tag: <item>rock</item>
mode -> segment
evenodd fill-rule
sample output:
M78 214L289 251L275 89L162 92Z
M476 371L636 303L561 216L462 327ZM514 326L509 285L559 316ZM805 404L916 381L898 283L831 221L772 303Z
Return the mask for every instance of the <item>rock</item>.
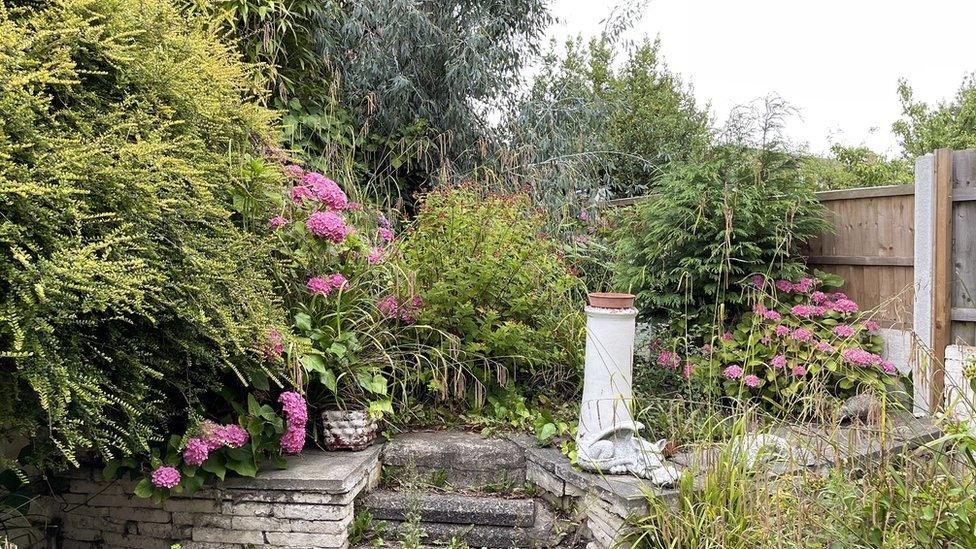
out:
M873 422L880 418L882 408L882 404L873 392L864 392L849 398L842 404L839 410L840 419L859 419L863 421Z

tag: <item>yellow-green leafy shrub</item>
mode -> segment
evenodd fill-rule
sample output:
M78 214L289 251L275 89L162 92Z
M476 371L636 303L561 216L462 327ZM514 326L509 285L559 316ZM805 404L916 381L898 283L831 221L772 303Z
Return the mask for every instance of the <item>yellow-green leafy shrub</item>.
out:
M0 171L0 379L7 403L0 424L29 436L39 453L73 460L81 448L92 447L106 456L142 451L200 404L201 394L229 383L267 384L274 367L259 350L281 318L268 277L267 230L247 231L238 224L234 208L249 204L246 193L260 193L270 181L248 181L242 168L253 148L270 136L272 117L242 91L248 70L202 23L184 17L166 0L55 0L35 3L5 2L0 6Z

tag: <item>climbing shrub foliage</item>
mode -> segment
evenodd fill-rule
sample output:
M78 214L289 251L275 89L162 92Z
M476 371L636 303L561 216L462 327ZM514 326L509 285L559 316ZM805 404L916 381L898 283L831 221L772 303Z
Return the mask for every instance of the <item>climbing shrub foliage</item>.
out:
M240 225L237 210L255 203L248 195L260 195L271 182L250 180L246 169L252 149L271 135L272 115L247 97L241 86L248 76L245 66L199 22L182 16L167 0L55 0L29 3L5 2L0 6L0 169L0 384L5 392L0 425L7 432L29 437L36 456L73 461L81 449L92 447L105 457L144 450L179 418L200 407L202 393L221 386L267 385L275 370L258 351L270 328L282 324L266 270L267 230L250 231Z

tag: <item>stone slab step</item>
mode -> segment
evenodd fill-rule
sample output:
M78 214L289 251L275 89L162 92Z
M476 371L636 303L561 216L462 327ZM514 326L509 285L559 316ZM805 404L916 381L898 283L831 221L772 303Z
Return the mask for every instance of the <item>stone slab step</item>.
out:
M507 499L495 497L482 497L453 494L423 494L380 490L367 495L362 501L363 508L369 511L373 518L379 520L406 521L411 514L417 514L422 522L473 525L514 527L528 527L534 524L536 516L536 503L530 499Z
M507 548L515 547L524 548L555 547L562 541L563 534L557 524L557 520L553 512L544 505L536 502L535 520L533 525L526 527L516 527L481 525L469 525L421 521L416 527L422 532L421 544L445 544L455 540L462 541L470 547ZM398 540L403 531L414 526L402 521L380 521L386 524L388 535L384 537L391 541Z
M386 444L382 458L384 467L416 472L418 476L429 478L432 474L452 486L458 488L477 488L493 484L522 485L525 480L525 455L521 447L506 439L487 439L475 433L452 431L406 433L395 437Z

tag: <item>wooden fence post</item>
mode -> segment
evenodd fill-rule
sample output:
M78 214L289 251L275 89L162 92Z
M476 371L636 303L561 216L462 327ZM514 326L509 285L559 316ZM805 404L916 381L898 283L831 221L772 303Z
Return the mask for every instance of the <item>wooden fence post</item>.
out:
M944 392L944 371L946 347L950 344L951 325L952 251L952 225L953 213L952 198L953 176L953 151L949 149L938 149L935 154L935 173L933 201L933 269L932 350L933 356L930 386L931 393L930 410L934 412L940 408Z

